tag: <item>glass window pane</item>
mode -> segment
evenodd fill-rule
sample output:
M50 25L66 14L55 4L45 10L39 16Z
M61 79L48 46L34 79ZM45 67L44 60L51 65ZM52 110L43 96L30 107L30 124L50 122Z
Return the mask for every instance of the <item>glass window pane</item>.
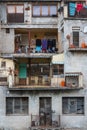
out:
M24 97L26 98L22 98L22 106L21 110L23 114L27 114L28 112L28 98Z
M8 13L15 13L15 6L10 6L10 5L6 8L8 8Z
M42 6L42 16L48 16L48 6Z
M69 103L69 109L70 113L77 113L77 100L74 98L70 98Z
M50 6L50 16L55 15L57 15L57 8L54 4L54 6Z
M14 101L14 111L15 115L16 113L20 113L20 104L21 106L20 98L15 98Z
M40 16L40 6L33 6L33 16Z
M16 6L16 13L23 13L23 6Z
M6 114L12 114L13 112L13 98L7 98L6 101Z
M69 112L68 102L68 98L63 98L62 101L62 110L63 114L68 114Z
M84 114L84 98L78 98L77 103L77 113L80 114Z

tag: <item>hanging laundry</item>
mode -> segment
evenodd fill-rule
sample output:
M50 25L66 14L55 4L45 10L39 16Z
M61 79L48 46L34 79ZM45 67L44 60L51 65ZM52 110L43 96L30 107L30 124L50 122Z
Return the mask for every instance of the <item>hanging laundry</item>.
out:
M41 43L42 41L42 51L46 51L47 49L47 39L42 39Z
M83 7L82 3L77 3L76 7L76 11L79 13Z
M56 39L53 39L52 42L52 51L55 52L56 48Z
M36 39L36 52L41 52L41 39Z
M47 48L48 52L50 52L51 54L52 50L52 39L48 39L47 44Z
M69 5L69 14L70 16L74 16L76 11L75 4L76 3L70 2Z

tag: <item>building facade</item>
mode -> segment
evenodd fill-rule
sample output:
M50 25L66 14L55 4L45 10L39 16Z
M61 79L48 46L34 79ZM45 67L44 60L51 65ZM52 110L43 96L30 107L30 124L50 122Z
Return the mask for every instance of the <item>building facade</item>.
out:
M82 1L78 2L78 0L74 1L70 1L66 0L65 1L57 0L52 1L46 0L40 0L36 1L32 0L18 0L1 0L0 3L0 129L23 130L59 130L63 129L68 130L85 130L87 127L87 110L86 112L87 105L86 101L87 97L86 78L86 59L87 47L86 43L87 39L86 34L87 29L86 20L86 1Z

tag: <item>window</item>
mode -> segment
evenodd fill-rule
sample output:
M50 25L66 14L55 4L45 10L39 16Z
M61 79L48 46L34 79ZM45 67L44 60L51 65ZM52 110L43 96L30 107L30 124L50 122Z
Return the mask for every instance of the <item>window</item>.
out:
M0 82L7 82L7 77L0 77Z
M6 67L6 63L7 62L3 61L1 63L1 68L5 68Z
M73 45L77 46L78 48L79 46L79 31L73 31Z
M84 97L63 97L62 100L62 110L63 114L84 114Z
M7 14L8 12L7 19L8 23L16 23L14 22L19 23L24 22L24 16L23 5L8 5L7 8Z
M34 5L33 8L33 16L57 16L57 6L55 5Z
M6 33L10 33L10 29L8 28L6 28Z
M33 6L33 16L40 16L40 6Z
M48 6L42 6L42 16L48 16Z
M7 97L6 100L6 114L28 114L28 98L26 97Z
M53 75L59 75L64 74L64 65L62 64L58 64L60 65L53 65Z

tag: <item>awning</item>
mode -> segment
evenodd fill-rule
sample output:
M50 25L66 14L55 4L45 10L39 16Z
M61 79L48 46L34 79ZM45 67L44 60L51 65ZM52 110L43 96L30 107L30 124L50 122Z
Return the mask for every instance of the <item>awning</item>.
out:
M52 57L52 64L64 64L64 53L60 54L57 54Z
M69 73L65 73L65 76L78 76L83 74L80 72L71 72Z

